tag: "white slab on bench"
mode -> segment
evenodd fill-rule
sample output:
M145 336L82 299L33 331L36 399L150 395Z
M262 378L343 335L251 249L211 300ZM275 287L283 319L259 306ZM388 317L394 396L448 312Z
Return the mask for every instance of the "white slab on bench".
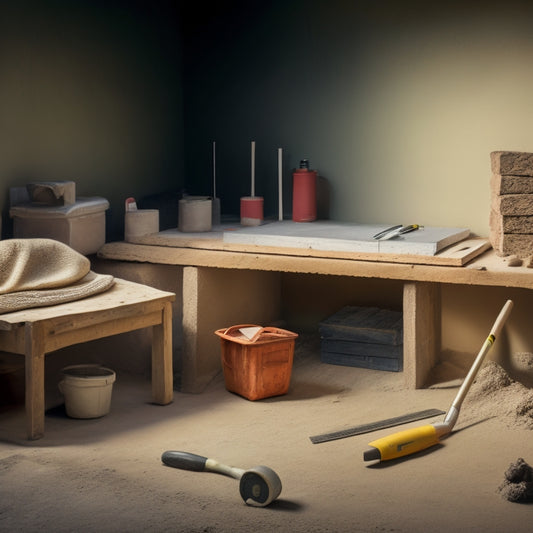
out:
M230 231L223 231L223 241L228 243L249 244L262 246L302 248L326 251L330 251L427 255L432 256L447 247L468 238L471 230L463 228L424 227L418 230L393 239L380 241L373 239L373 235L391 226L332 222L328 221L318 221L310 223L298 223L291 221L278 221L254 227L243 227Z

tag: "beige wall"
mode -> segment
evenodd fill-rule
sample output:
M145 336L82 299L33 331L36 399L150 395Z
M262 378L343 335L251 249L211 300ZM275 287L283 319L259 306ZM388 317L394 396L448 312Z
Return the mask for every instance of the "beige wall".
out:
M285 148L286 215L290 214L290 172L304 156L330 183L331 218L345 221L419 224L468 228L480 236L488 236L490 152L496 150L533 151L533 131L530 126L533 107L533 63L532 4L518 1L484 3L408 1L363 2L336 0L273 0L252 9L247 2L223 16L202 14L187 42L190 59L186 70L187 88L187 187L203 193L209 190L209 142L217 140L222 210L238 212L238 198L249 194L249 142L256 139L257 193L264 196L266 214L277 214L277 147Z

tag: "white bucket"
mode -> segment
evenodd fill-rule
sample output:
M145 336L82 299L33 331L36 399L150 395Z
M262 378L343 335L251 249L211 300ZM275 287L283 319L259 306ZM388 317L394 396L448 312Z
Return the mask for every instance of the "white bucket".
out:
M153 234L159 232L159 210L155 209L143 209L141 210L125 211L125 241L130 242L137 237Z
M182 232L209 232L212 228L212 201L211 197L197 196L188 196L179 200L178 219L178 229Z
M73 365L62 369L63 378L58 385L61 392L64 396L67 415L72 418L96 418L101 417L109 413L110 409L113 384L117 376L113 370L97 365Z

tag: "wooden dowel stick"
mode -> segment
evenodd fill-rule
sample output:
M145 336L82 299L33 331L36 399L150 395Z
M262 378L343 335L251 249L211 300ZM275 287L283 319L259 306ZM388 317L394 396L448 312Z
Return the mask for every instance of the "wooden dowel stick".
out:
M282 148L278 148L278 181L279 201L279 205L278 212L279 210L278 218L281 222L283 219L283 190L282 167Z
M255 195L255 141L252 141L251 144L251 196L254 197Z
M213 141L212 145L212 149L213 169L213 198L216 198L216 143L217 142Z

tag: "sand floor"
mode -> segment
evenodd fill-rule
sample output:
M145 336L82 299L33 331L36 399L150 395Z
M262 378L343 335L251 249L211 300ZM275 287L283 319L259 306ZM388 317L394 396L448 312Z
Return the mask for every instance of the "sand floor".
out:
M262 531L323 532L414 532L443 531L526 532L533 528L533 504L506 501L498 489L510 464L521 458L533 465L533 425L532 390L500 377L499 368L488 364L481 372L464 404L454 432L439 445L409 457L368 467L362 458L369 441L402 429L441 420L440 416L394 428L313 445L308 437L429 408L447 410L458 390L457 383L421 390L405 390L402 374L322 364L315 346L299 342L288 395L252 402L226 391L222 374L197 396L176 392L173 404L164 407L150 404L150 382L145 378L118 374L114 387L111 412L103 418L86 421L67 418L62 404L47 410L45 438L34 442L26 441L23 410L8 408L0 413L0 531L109 532L239 532ZM218 474L182 471L162 465L160 457L165 450L191 451L244 469L264 463L279 473L283 486L279 499L265 509L246 506L239 495L238 481Z

